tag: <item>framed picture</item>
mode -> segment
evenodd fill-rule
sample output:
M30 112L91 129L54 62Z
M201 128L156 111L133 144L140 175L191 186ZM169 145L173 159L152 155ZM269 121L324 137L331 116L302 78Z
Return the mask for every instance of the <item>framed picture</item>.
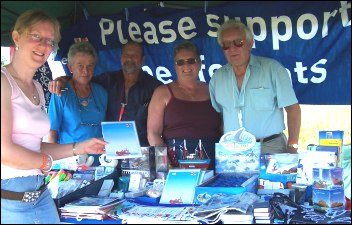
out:
M106 152L106 159L116 159L131 158L142 157L142 152L137 132L136 126L134 121L121 121L117 122L101 122L102 127L102 131L104 140L109 143L105 146Z

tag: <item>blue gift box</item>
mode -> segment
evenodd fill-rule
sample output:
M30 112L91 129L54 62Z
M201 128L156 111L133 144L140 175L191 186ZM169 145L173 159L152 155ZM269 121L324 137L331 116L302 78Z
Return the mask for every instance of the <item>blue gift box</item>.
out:
M344 188L328 189L313 188L313 196L312 198L314 207L318 208L319 209L325 210L329 208L336 209L344 209L345 201Z
M298 162L296 162L296 167L291 169L293 170L291 171L287 171L283 173L268 173L268 170L270 170L270 161L273 156L269 154L264 154L260 155L260 179L272 181L270 182L280 182L283 184L284 188L290 188L291 184L296 182L297 172L297 166ZM276 156L281 155L280 159L281 158L285 158L285 154L276 154ZM292 156L297 154L291 154Z
M240 193L247 192L256 193L258 184L258 180L259 174L254 174L224 173L219 173L208 181L200 185L195 188L195 197L194 202L197 204L202 204L209 200L213 195L218 193L231 194L235 195Z

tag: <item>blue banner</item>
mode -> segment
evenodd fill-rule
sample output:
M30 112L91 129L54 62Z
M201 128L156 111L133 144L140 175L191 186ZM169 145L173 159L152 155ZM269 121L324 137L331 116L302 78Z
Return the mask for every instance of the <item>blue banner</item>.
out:
M292 84L300 104L335 105L351 105L351 1L324 1L312 2L298 1L278 2L237 1L226 3L220 6L181 11L159 8L153 10L159 10L157 16L144 7L136 7L127 9L122 14L97 17L88 17L86 21L76 25L64 33L56 59L61 61L66 69L68 47L78 38L87 38L98 51L99 59L95 71L96 75L109 71L121 69L120 60L121 46L129 40L134 40L144 44L146 59L143 69L164 83L168 83L176 79L173 61L173 49L178 43L189 40L196 44L200 50L202 62L202 68L199 74L199 79L208 83L216 70L227 63L222 50L217 42L217 30L222 23L229 19L239 20L248 25L254 32L255 43L252 50L252 54L274 58L283 64L291 76ZM162 10L168 10L164 15Z

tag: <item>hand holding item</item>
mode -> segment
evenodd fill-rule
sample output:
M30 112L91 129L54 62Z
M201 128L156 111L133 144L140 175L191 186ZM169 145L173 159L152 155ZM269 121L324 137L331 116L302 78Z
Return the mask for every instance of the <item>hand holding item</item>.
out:
M297 143L291 143L289 142L287 147L288 151L288 153L296 154L298 153L298 149L299 147Z
M62 77L59 77L54 80L49 82L48 85L48 90L52 93L57 94L55 95L61 96L61 92L67 90L64 87L66 80L66 79Z
M73 148L72 150L74 155L91 154L104 154L105 152L105 145L108 144L108 143L101 139L97 138L92 138L85 141L79 143L75 143L73 144Z

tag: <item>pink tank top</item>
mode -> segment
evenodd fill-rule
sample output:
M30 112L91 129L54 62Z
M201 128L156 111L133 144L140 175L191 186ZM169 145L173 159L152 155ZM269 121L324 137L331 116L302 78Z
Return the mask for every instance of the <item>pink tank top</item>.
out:
M43 137L49 132L50 126L50 122L45 109L45 100L43 90L39 82L33 80L36 88L39 94L40 104L35 106L24 94L6 68L2 67L1 70L1 76L6 76L12 89L11 101L12 103L12 123L13 127L12 136L12 141L17 144L35 152L41 152L40 148ZM35 175L42 174L39 169L29 169L27 170L17 169L1 164L1 179L7 179L11 178Z
M163 138L166 139L180 138L185 139L194 139L214 137L221 137L220 129L221 121L220 114L213 109L210 99L205 101L189 101L175 98L171 89L168 84L167 86L171 94L171 98L168 104L165 109L164 115L164 119Z

